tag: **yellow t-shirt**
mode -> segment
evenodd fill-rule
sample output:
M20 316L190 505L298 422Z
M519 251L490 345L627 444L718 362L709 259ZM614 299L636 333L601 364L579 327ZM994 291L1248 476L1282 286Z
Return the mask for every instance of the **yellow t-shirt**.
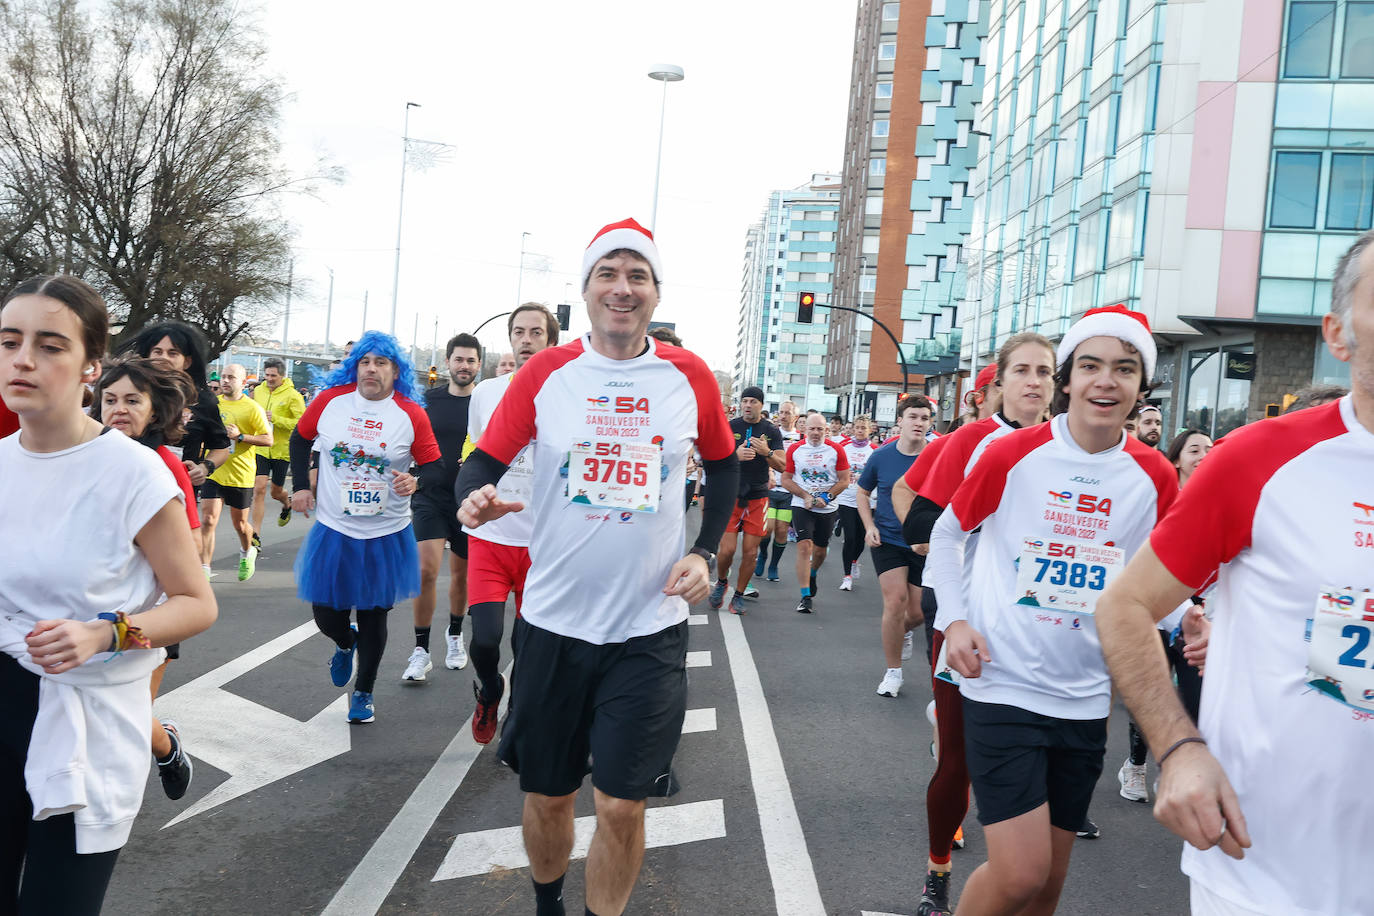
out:
M233 455L209 478L224 487L253 488L256 474L256 451L254 446L247 443L232 441ZM233 424L245 435L262 435L269 432L270 428L262 407L249 397L243 396L236 400L229 400L221 396L218 402L221 418L226 425Z

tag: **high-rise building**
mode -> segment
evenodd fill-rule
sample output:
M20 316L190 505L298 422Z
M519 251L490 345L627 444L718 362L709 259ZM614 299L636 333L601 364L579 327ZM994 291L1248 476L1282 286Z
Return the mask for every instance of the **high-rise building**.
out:
M766 408L773 412L783 400L794 400L802 410L817 409L829 413L836 409L835 398L824 391L823 376L828 309L822 307L831 297L839 197L839 175L817 173L806 183L790 190L773 191L760 221L747 231L742 279L736 357L732 376L736 392L754 384L764 389ZM811 325L796 322L799 296L805 291L814 294L817 305Z
M965 247L967 279L962 341L963 367L982 366L1011 333L1028 328L1056 338L1089 307L1120 302L1145 312L1162 343L1154 398L1164 407L1166 431L1194 425L1217 435L1264 415L1266 406L1309 382L1348 379L1348 369L1328 357L1316 326L1329 305L1330 277L1336 258L1370 222L1374 204L1374 4L1349 0L1203 0L1191 3L1138 0L992 0L987 13L986 70L977 130L986 135L973 184L973 230Z

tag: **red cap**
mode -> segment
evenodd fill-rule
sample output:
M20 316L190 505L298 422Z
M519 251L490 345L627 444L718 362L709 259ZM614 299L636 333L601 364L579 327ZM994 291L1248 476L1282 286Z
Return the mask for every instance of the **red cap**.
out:
M996 363L985 366L981 371L976 378L973 387L975 390L984 388L992 384L996 378L997 370Z

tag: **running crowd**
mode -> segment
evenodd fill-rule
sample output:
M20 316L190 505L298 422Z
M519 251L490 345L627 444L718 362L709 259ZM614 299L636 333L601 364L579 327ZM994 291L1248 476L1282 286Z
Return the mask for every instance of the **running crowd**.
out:
M867 550L881 597L879 697L897 698L922 630L936 767L926 791L929 850L919 914L1053 913L1077 837L1097 837L1088 806L1103 768L1113 696L1130 708L1130 751L1116 773L1123 798L1155 802L1155 817L1182 838L1194 914L1374 913L1360 842L1374 811L1359 776L1374 750L1374 231L1361 236L1338 263L1322 332L1331 355L1351 366L1352 391L1312 390L1284 416L1241 427L1214 444L1203 430L1185 429L1165 444L1161 410L1149 402L1157 348L1145 315L1117 305L1087 311L1056 343L1028 331L1010 336L973 383L965 415L937 436L926 396L904 396L884 438L864 415L846 422L784 402L770 419L761 388L746 388L728 417L710 369L669 333L648 333L664 274L652 233L628 219L599 229L581 259L589 334L560 346L558 319L541 303L523 303L508 316L509 370L479 383L484 349L471 333L447 341L448 384L422 391L409 358L390 334L364 332L308 401L273 358L250 394L245 367L230 363L212 378L204 335L173 320L138 330L108 359L109 315L97 292L73 276L33 277L0 303L0 501L10 552L0 572L0 682L12 711L0 729L0 912L96 914L141 803L151 756L169 798L183 797L194 773L177 726L151 711L168 659L216 621L214 535L225 504L238 542L238 581L254 577L269 498L279 526L314 516L293 564L297 592L334 648L326 663L333 685L351 688L348 721L371 723L391 608L412 599L414 638L400 680L427 680L440 570L449 558L445 667L474 667L472 733L518 775L536 914L562 914L578 790L591 775L597 827L586 857L586 914L623 913L641 869L646 799L672 793L672 762L686 713L688 607L699 602L746 615L755 579L795 575L798 614L825 613L819 582L832 537L842 537L839 600L855 601ZM952 859L972 797L988 855L951 902ZM506 603L517 609L507 674L500 668ZM687 546L687 512L699 501L700 525Z

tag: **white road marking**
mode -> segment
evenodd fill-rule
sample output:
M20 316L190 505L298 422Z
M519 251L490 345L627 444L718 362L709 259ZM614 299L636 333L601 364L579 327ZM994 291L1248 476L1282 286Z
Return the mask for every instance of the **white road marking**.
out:
M801 826L757 669L739 618L733 615L721 618L721 627L738 701L752 784L756 800L763 842L779 916L825 916L812 861Z
M528 866L521 827L517 826L461 834L455 837L448 853L432 880L439 881L485 874L495 869L513 869ZM705 801L647 809L645 813L645 848L652 848L726 837L723 799ZM596 826L595 815L575 819L575 841L571 859L585 858Z
M904 916L904 914L886 913L887 912L867 911L860 911L860 916Z
M710 650L698 650L686 652L686 668L709 667L712 663Z
M350 726L347 721L348 695L341 696L305 723L225 690L224 685L279 656L319 631L312 620L159 697L153 706L156 716L174 719L189 740L188 753L229 775L227 779L169 821L163 829L350 750Z
M710 731L716 731L716 708L687 709L681 734L686 734Z
M708 625L708 616L705 614L690 614L688 620L689 625Z
M465 721L444 751L324 910L321 916L363 916L377 913L416 852L419 846L483 749L473 738L469 723ZM508 689L501 702L498 715L504 716L510 693ZM504 672L509 678L510 664Z

